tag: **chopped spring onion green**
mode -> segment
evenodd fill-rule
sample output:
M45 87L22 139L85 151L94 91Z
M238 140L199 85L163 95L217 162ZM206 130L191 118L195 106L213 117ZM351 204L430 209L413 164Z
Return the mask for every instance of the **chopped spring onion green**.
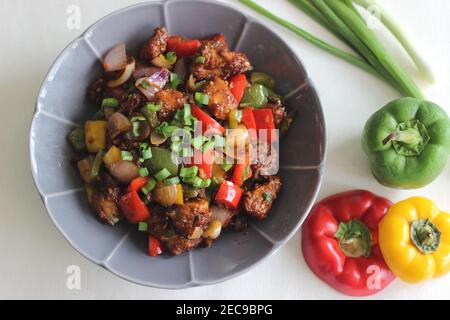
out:
M211 179L204 179L204 180L198 177L190 177L192 178L187 178L183 179L183 182L187 184L189 184L195 187L196 188L208 188L211 184Z
M172 89L176 89L179 85L183 83L183 79L184 80L182 76L176 73L170 73L170 86Z
M172 142L170 148L172 151L178 154L181 150L182 146L182 140L177 137L179 139L172 139Z
M140 121L131 121L132 127L132 132L134 137L138 137L140 134L139 129L140 131Z
M144 106L146 107L148 111L157 112L161 110L162 106L159 104L152 103L148 103Z
M132 117L130 121L132 122L139 121L144 121L147 119L143 116L134 116L136 117Z
M147 195L152 191L153 191L156 186L156 182L154 178L150 178L147 183L141 190L145 195Z
M198 56L195 60L195 62L200 64L204 64L206 60L205 57L202 56Z
M189 178L196 177L198 173L199 169L197 166L191 166L193 167L186 168L182 168L180 172L180 177L185 178Z
M170 171L166 168L163 169L155 174L155 178L159 181L162 181L168 178L172 175Z
M161 135L162 135L166 138L167 138L171 137L174 132L179 129L179 127L174 125L168 125L170 124L166 122L162 122L156 129L156 132Z
M195 85L196 90L200 90L204 85L206 82L206 80L201 80L203 81L196 82Z
M145 142L143 144L142 142L139 146L140 154L141 152L141 155L144 150L149 148L149 143Z
M173 65L177 60L177 56L175 52L168 52L165 57L166 57L166 59L169 63L169 64Z
M122 160L127 161L133 161L133 156L131 152L127 151L121 151L121 156Z
M101 108L115 108L119 106L119 100L115 98L106 98L102 100Z
M151 148L147 148L142 151L142 157L144 160L148 160L152 158L152 153Z
M225 163L220 166L227 172L232 168L233 168L233 164Z
M201 150L204 143L206 142L207 138L201 135L194 137L191 141L192 146L196 149L199 150Z
M196 92L195 95L195 101L200 104L204 105L208 105L209 103L209 96L206 94L198 92Z
M191 148L183 148L181 152L181 156L185 158L188 158L193 156L193 149Z
M147 177L149 174L149 172L147 168L140 168L139 171L139 175L142 177Z
M202 148L202 152L205 153L211 149L215 147L215 141L213 140L211 140L209 141L204 144Z
M148 230L148 223L144 222L140 222L138 225L138 231L143 232L149 231Z
M164 180L164 183L169 186L171 185L175 185L180 184L181 181L180 180L178 177L174 177L172 178L171 178Z

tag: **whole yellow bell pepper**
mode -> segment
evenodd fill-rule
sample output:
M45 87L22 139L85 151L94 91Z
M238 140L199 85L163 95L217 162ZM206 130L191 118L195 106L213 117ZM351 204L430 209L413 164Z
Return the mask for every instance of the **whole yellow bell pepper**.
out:
M450 214L438 209L434 203L428 199L421 197L413 197L393 205L379 224L379 242L381 251L388 266L395 275L406 282L415 283L423 281L433 277L440 277L450 271Z

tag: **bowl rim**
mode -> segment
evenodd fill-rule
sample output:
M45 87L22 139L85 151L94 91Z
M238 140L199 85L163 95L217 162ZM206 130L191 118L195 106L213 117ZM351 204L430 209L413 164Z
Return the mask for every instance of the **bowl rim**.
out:
M263 21L241 11L236 7L225 3L221 0L160 0L158 1L144 1L115 10L97 20L83 31L80 35L73 40L60 52L52 63L49 69L41 83L36 99L35 108L29 127L29 158L31 171L34 185L44 205L48 215L59 232L68 243L74 249L82 256L89 261L101 267L116 276L126 281L140 286L161 289L175 290L214 285L240 276L248 272L262 263L272 256L291 239L300 228L309 214L319 194L323 182L323 178L328 152L328 135L325 111L322 105L319 93L316 88L306 69L302 60L295 52L290 45L271 29L261 22ZM153 6L162 6L164 18L166 14L166 6L171 3L184 2L188 1L200 3L211 4L234 11L242 15L246 20L246 24L250 23L254 23L263 27L274 37L286 46L289 50L297 64L301 67L305 75L305 84L311 91L315 97L322 123L323 136L322 140L323 154L321 164L310 168L318 173L318 181L312 194L311 202L305 210L305 213L288 234L283 237L283 239L273 243L271 249L257 261L240 270L228 275L209 281L201 281L193 279L181 285L166 285L158 283L146 282L136 279L132 276L121 273L109 267L105 261L98 261L78 247L58 224L52 214L47 202L47 198L38 183L37 173L35 169L36 165L36 160L34 156L34 142L33 133L36 120L40 113L47 115L45 111L39 109L39 99L51 74L66 53L70 51L72 47L80 41L85 40L89 33L104 21L109 18L140 7Z

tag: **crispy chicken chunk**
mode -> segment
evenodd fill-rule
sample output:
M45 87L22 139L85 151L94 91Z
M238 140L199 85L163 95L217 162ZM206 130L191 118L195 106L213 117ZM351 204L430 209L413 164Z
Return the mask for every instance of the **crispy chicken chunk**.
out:
M274 202L277 197L282 185L280 177L276 176L272 176L267 183L256 185L252 191L246 192L244 200L244 208L246 213L257 218L258 219L262 220L266 218Z
M165 208L159 207L152 207L151 210L152 213L148 221L149 229L150 234L154 236L159 239L167 251L173 255L179 255L185 252L193 249L200 245L203 239L189 239L175 232L170 225L169 217L164 213Z
M158 117L160 121L166 121L170 120L178 109L182 109L188 100L187 96L183 93L174 89L168 89L160 91L156 95L156 99L157 103L161 105L162 107L160 111L158 111Z
M285 119L287 115L285 108L280 101L278 101L276 102L267 104L266 108L271 109L273 113L275 125L278 130Z
M227 78L235 75L244 73L251 69L251 65L246 55L242 53L229 51L228 47L223 41L215 40L211 40L201 46L198 51L199 55L205 58L204 63L194 63L192 70L192 72L197 80L210 79L216 77Z
M171 220L173 225L178 232L185 236L189 238L194 235L194 231L198 228L204 229L208 224L210 220L211 214L208 201L204 199L197 199L195 200L191 200L182 205L177 206L175 209L167 213L167 215Z
M228 114L233 110L238 108L238 103L229 89L227 82L219 78L215 78L215 79L207 83L204 89L204 93L209 96L209 101L208 108L210 111L217 119L224 120L228 118Z
M92 207L101 219L105 222L111 225L114 225L120 220L121 216L118 205L120 194L120 189L118 185L110 174L104 171L99 178L99 189L94 192L92 196L91 203Z
M162 54L164 54L167 48L167 41L169 37L167 30L163 26L155 29L153 34L149 41L145 44L141 51L141 59L150 61Z

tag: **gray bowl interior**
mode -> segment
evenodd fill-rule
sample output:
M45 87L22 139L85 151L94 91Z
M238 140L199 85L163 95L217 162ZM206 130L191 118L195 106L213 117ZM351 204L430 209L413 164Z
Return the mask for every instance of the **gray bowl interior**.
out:
M300 61L281 39L264 26L229 7L210 1L173 0L162 3L144 3L118 11L102 19L66 48L51 68L39 94L36 113L33 120L30 136L30 146L32 170L36 185L54 222L72 246L87 258L126 279L143 285L165 288L181 288L216 283L230 278L246 271L273 253L292 236L306 216L317 195L321 180L325 149L325 124L319 100ZM118 42L125 42L131 50L136 50L149 38L155 26L165 25L171 34L180 34L194 38L201 38L223 32L231 46L247 54L256 70L269 73L275 77L278 84L277 91L284 96L290 109L297 111L296 121L281 146L281 171L284 187L269 218L262 222L252 222L248 231L243 233L225 232L211 249L199 249L178 257L163 256L152 258L146 255L146 236L125 223L121 223L115 228L108 227L100 222L88 207L83 190L83 184L70 160L72 151L65 138L66 134L75 126L79 126L97 110L85 100L86 88L100 73L99 57Z

